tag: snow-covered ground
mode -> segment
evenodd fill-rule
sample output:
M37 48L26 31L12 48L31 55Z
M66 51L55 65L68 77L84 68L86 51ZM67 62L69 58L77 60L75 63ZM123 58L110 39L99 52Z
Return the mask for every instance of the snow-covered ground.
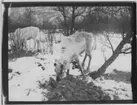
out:
M53 49L53 55L50 54L46 55L40 54L36 56L26 57L18 58L14 61L12 61L10 60L8 64L9 65L9 69L12 69L12 73L9 73L9 101L38 101L47 100L44 96L43 92L47 92L49 91L45 89L41 89L39 86L40 82L42 84L47 83L48 80L49 82L49 77L51 77L55 78L55 73L53 64L55 59L58 59L60 56L60 51L61 45L59 42L58 44L54 44ZM115 90L118 92L116 89L120 89L121 88L126 90L124 94L125 95L121 94L121 99L132 99L131 90L131 84L127 84L123 82L117 82L113 80L103 80L103 82L99 80L95 80L97 81L94 81L97 86L101 86L104 90L104 91L109 92L106 90L110 89ZM130 54L128 55L119 55L119 56L109 67L106 71L106 73L110 73L115 69L122 71L129 72L131 71L131 56ZM104 59L102 51L101 53L101 48L104 47L98 40L97 43L97 47L95 51L93 52L92 53L92 59L90 69L91 67L91 71L97 70L104 62ZM110 49L106 48L105 54L106 58L109 58L111 54L112 54ZM115 49L116 45L117 46L120 40L121 39L116 38L112 41ZM70 70L70 74L80 75L80 72L77 70ZM34 47L33 46L33 42L31 39L32 42L28 42L30 48ZM81 62L83 60L84 54L80 58ZM114 94L116 93L110 92L108 93L112 94Z

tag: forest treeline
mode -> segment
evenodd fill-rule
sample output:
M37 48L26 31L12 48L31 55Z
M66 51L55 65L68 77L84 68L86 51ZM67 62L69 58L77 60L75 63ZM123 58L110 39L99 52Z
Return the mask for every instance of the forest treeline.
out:
M40 28L41 29L49 30L54 29L63 29L66 36L74 33L77 30L82 30L90 32L100 32L104 31L111 32L124 33L131 28L131 7L125 6L94 6L90 7L86 6L58 6L56 7L15 7L10 9L9 12L8 22L9 24L9 32L12 32L16 30L14 29L30 26L35 26Z

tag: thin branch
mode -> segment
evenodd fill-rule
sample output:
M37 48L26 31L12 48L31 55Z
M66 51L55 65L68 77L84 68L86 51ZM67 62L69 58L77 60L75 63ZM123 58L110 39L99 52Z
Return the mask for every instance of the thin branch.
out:
M74 15L75 19L78 15L79 17L81 15L85 12L86 8L85 6L84 8L80 13L80 9L77 14Z
M105 35L107 40L110 45L112 51L114 54L114 49L112 44L110 40L108 35Z
M117 17L119 14L117 13L123 9L122 7L121 9L121 7L116 10L109 10L111 9L107 7L106 9L99 9L99 11L114 18L118 21L119 21Z
M101 45L102 44L107 47L111 49L111 46L107 45L109 44L106 44L101 41Z
M103 48L101 48L102 53L103 53L104 60L106 63L107 59L105 55L105 49Z
M58 6L58 11L60 11L62 15L66 18L71 19L67 14L66 16L65 9L65 8L61 6L59 8Z

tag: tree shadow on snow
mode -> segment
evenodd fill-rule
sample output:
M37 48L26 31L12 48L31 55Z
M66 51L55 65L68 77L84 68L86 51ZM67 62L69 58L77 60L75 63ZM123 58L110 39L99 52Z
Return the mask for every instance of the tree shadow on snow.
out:
M104 79L109 80L114 80L118 82L122 82L130 84L131 82L131 74L132 73L123 71L119 71L115 69L114 70L112 73L108 73L103 75Z
M16 60L18 58L24 57L33 56L37 53L35 52L22 50L21 51L17 51L19 52L15 51L13 53L9 53L8 55L8 59L11 60Z

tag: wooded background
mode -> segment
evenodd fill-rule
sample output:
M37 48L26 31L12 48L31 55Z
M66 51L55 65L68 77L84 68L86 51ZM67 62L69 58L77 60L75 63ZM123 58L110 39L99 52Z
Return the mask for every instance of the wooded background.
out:
M133 35L135 34L133 30L133 8L129 6L53 6L47 7L16 7L9 9L9 15L8 20L9 28L8 32L14 32L17 28L21 28L29 26L35 26L45 30L53 30L60 29L63 31L63 35L69 36L70 35L74 33L78 30L81 30L94 33L94 35L100 34L104 34L106 38L109 45L109 47L112 51L112 54L98 70L97 72L93 73L93 77L97 77L104 73L106 69L119 55L120 54L130 54L131 52L131 45ZM114 48L111 42L110 37L114 37L112 33L118 33L116 37L122 38L121 42L120 42L116 48ZM129 47L124 47L128 44L130 45Z

